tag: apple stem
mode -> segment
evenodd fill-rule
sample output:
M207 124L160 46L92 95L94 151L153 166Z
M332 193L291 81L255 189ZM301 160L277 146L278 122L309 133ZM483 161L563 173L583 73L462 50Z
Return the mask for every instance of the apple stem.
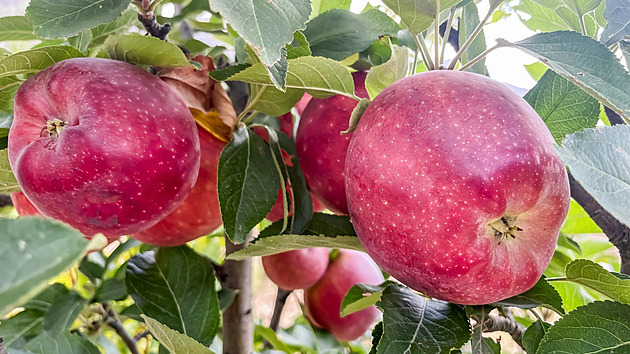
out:
M429 53L430 53L426 45L424 38L421 33L413 37L416 43L417 49L418 47L421 51L421 55L422 53L423 60L428 70L434 70L435 67Z
M434 56L435 64L434 69L439 69L439 64L440 60L439 51L440 47L439 46L439 27L440 23L439 21L441 9L439 8L441 7L440 0L436 0L435 9L434 32L434 52L435 58Z
M494 12L503 1L495 1L490 1L490 7L485 17L477 26L471 34L460 48L453 59L448 68L449 70L453 70L459 60L467 50L468 48L481 32L486 23L490 20Z
M441 53L438 67L439 66L443 65L444 60L446 44L447 44L449 39L451 30L452 28L452 24L456 10L456 7L451 7L449 17L447 21L447 25L444 34L442 42Z
M101 310L104 317L103 322L111 327L119 336L123 341L129 350L133 354L140 354L135 341L124 328L115 311L111 307L109 303L105 302L106 303L101 304Z
M277 331L280 321L283 309L289 296L292 292L292 290L287 290L280 288L278 288L273 314L269 326L272 330ZM270 345L267 341L264 346Z
M471 67L484 58L492 51L498 48L505 46L504 44L498 43L496 45L486 50L482 53L470 61L460 68L457 70L462 71L464 71Z

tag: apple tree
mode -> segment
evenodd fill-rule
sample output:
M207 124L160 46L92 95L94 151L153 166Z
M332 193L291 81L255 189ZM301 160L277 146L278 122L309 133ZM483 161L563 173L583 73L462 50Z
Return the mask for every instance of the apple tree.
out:
M0 18L0 353L353 353L630 353L630 145L630 0L384 0L378 3L344 0L55 0L30 0L25 9ZM522 96L495 80L488 53L517 52L537 59L525 69L537 83ZM485 41L489 26L509 20L529 29L533 35L519 40ZM256 257L260 257L268 275L278 286L276 300L258 298L251 284L259 275ZM286 300L295 289L303 289L302 314L289 326L278 326ZM253 316L255 307L273 306L271 321Z

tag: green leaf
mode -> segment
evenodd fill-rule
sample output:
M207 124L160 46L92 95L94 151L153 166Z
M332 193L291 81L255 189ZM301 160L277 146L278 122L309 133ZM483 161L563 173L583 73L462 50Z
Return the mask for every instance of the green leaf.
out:
M28 343L24 348L29 354L67 354L71 353L92 354L99 354L101 353L98 347L87 339L81 336L77 333L64 332L62 333L56 333L44 332L44 333L30 341Z
M273 349L286 353L294 353L295 351L285 343L279 339L276 333L273 329L259 325L255 325L255 333L263 337L271 345Z
M115 20L129 6L129 1L121 0L58 0L52 3L48 0L32 0L26 10L26 16L33 25L35 33L38 37L45 38L64 38L73 36L84 30Z
M530 325L524 333L522 339L522 343L524 348L526 349L527 353L536 353L538 349L540 343L547 331L551 326L551 324L538 320L531 325Z
M617 59L605 46L591 38L569 31L561 31L550 33L540 33L514 44L501 40L500 43L518 48L542 61L556 72L575 84L626 119L630 122L630 76Z
M43 320L43 329L48 332L52 333L56 332L60 333L70 328L75 320L88 304L88 300L84 298L74 291L70 291L55 300L50 307Z
M602 230L595 223L586 212L578 203L573 200L571 200L569 211L567 216L562 227L561 232L567 234L592 233L602 233Z
M301 234L308 235L323 235L332 237L339 236L356 236L356 233L350 221L348 216L342 215L335 215L320 213L313 213L311 221L305 231ZM258 238L259 239L270 236L274 236L281 233L282 222L278 221L263 230L260 234Z
M114 21L100 25L91 29L92 35L92 41L89 47L99 47L103 45L108 37L114 35L119 34L138 21L138 13L137 8L133 7L123 12L123 14Z
M298 89L287 89L285 93L272 86L265 86L254 84L250 84L250 95L252 98L251 110L258 111L271 116L279 116L290 111L302 97L305 91Z
M590 288L605 295L611 299L630 305L630 280L617 277L606 270L601 266L589 260L583 259L579 259L569 263L566 267L566 277L568 281L582 285Z
M620 47L622 51L623 55L625 59L626 65L628 67L630 67L630 40L625 39L618 42L620 43Z
M427 29L433 23L436 10L435 1L429 0L385 0L382 2L396 14L400 16L402 21L412 33L412 34L417 35ZM444 0L440 2L440 10L447 9L457 4L462 0Z
M381 65L389 61L392 55L392 49L389 37L383 37L378 40L374 42L364 51L359 55L367 55L369 59L372 66L376 66Z
M125 282L129 293L143 313L188 336L206 345L210 344L218 331L220 322L219 305L215 285L214 269L209 259L201 256L185 245L178 247L160 248L156 251L149 251L134 256L127 265Z
M566 6L574 12L578 16L582 16L594 10L598 7L602 0L563 0Z
M610 46L619 41L626 36L630 34L630 3L624 0L607 0L606 2L604 16L608 22L601 35L600 40L605 46Z
M25 16L9 16L5 17L0 17L0 41L20 41L37 40L38 38L34 35L33 31L33 27Z
M247 247L231 254L226 258L232 260L242 260L257 256L262 256L275 254L291 250L319 247L352 249L353 250L364 251L359 239L355 236L338 236L334 237L322 235L299 235L284 234L280 235L272 236L257 239Z
M244 242L250 230L260 222L269 212L276 201L280 184L280 177L274 167L274 157L269 147L262 138L258 136L246 127L242 126L233 134L233 138L223 151L219 161L218 192L222 217L226 233L233 242L240 243Z
M311 12L311 5L309 0L276 0L272 1L262 0L212 0L211 5L212 12L219 12L223 17L253 49L264 64L268 66L277 62L281 57L281 48L292 41L294 31L304 28Z
M535 87L530 90L523 98L535 109L549 129L558 144L567 135L579 131L585 128L595 127L598 121L599 109L600 111L599 102L578 87L554 72L549 70L542 77Z
M473 328L473 331L471 340L472 354L501 354L501 346L491 338L483 337L482 335L485 324L489 317L489 313L494 308L491 306L467 306L466 309L470 316L475 319L477 323Z
M372 100L384 89L393 83L407 76L409 68L409 53L407 48L393 45L391 58L385 63L371 68L366 77L365 85L369 95Z
M355 130L362 116L365 111L369 106L371 102L369 99L362 98L354 108L352 111L349 121L349 125L347 130L342 132L344 134L349 133Z
M627 353L630 349L630 306L612 301L597 301L574 310L556 322L549 329L540 344L537 353Z
M519 18L524 25L531 30L534 31L550 32L560 30L571 29L557 13L554 8L550 8L539 5L536 1L530 0L522 0L519 5L515 6L514 7ZM528 14L529 19L525 19L521 16L521 12Z
M97 290L95 296L95 300L99 302L112 301L119 301L124 300L127 296L127 290L124 281L119 279L105 279Z
M294 59L303 56L310 56L312 53L308 42L304 34L300 31L296 31L293 35L293 41L286 45L287 53L287 59Z
M534 80L539 81L547 70L547 66L540 62L535 62L535 63L524 65L524 66L526 70Z
M494 303L494 305L501 306L511 306L526 309L535 308L541 306L546 307L560 314L564 314L562 299L556 290L545 280L543 276L531 289L523 293L507 299Z
M630 208L628 208L628 201L630 197L630 167L630 155L626 152L630 151L630 126L624 125L610 127L605 126L594 129L589 129L569 135L563 142L562 147L556 148L563 162L570 168L572 174L580 183L590 195L594 197L602 207L626 225L630 225Z
M459 43L464 43L468 37L469 38L480 22L477 6L473 0L470 3L463 7L459 25ZM461 57L461 65L465 64L479 55L486 50L486 44L484 32L482 30ZM486 71L485 64L485 57L483 59L468 69L467 71L485 75Z
M370 350L369 354L376 354L376 350L381 339L383 334L383 323L384 322L380 321L375 326L372 332L372 346Z
M313 17L332 9L342 9L349 10L352 0L313 0L313 12L311 16Z
M209 72L209 76L213 79L217 81L223 81L227 80L232 76L233 76L239 72L244 70L251 66L250 64L239 64L235 65L229 66L223 69L219 69L215 70Z
M0 150L0 193L5 194L9 194L15 192L19 192L20 188L14 175L11 169L8 157L8 151L8 149Z
M577 254L581 254L582 252L579 244L571 238L561 232L559 236L557 245L560 247L564 247L573 251L577 253Z
M88 48L93 38L92 32L89 30L85 30L74 36L68 39L69 44L84 53L87 53Z
M338 62L326 58L306 56L289 60L289 64L286 87L304 90L315 97L319 98L323 98L338 94L354 97L354 86L352 77L348 70ZM274 86L263 64L257 63L245 69L230 77L229 80L234 81L240 81L267 86Z
M265 66L268 72L270 78L275 88L282 91L286 91L286 80L288 68L288 61L286 55L286 48L281 48L281 58L271 66Z
M578 16L572 10L565 6L563 6L556 9L556 12L570 28L574 31L581 33L582 29L581 23ZM584 25L586 31L586 35L593 38L595 34L599 28L592 17L588 15L583 15Z
M70 292L67 288L61 284L57 283L48 287L40 294L23 305L25 310L7 319L0 322L0 338L4 338L4 344L6 348L22 348L27 342L44 332L43 324L46 314L54 303L61 298L65 297Z
M135 64L159 66L163 67L186 66L192 66L177 45L163 41L155 37L134 34L130 35L118 35L110 36L105 42L105 48L110 58L112 59L124 61Z
M333 9L316 17L309 22L304 32L314 56L321 56L340 61L352 55L368 48L374 41L378 40L380 35L395 35L400 29L396 22L384 13L375 9L359 14L353 13L347 10Z
M37 217L33 218L26 217L15 220L7 219L0 219L0 235L3 235L3 240L0 244L0 268L4 271L0 281L0 315L5 314L13 308L37 294L48 281L72 265L81 258L88 248L88 242L81 233L60 223L46 220Z
M67 59L77 57L83 57L82 53L74 47L66 46L49 46L16 53L6 57L0 58L0 78L18 75L26 75L33 74L46 68L57 62Z
M372 285L363 283L359 283L355 285L347 292L342 301L340 309L340 313L342 317L347 315L364 309L376 304L381 298L382 294L386 287L394 283L390 281L387 281L379 285Z
M408 288L398 285L391 285L384 290L380 301L377 302L377 307L383 311L383 333L377 348L377 353L447 353L453 348L459 348L470 339L470 331L468 318L462 306L445 302L438 300L428 299L414 292Z
M14 76L9 76L7 77L0 78L0 110L9 113L13 112L15 95L19 87L24 81Z
M153 336L171 353L205 354L212 354L213 352L208 348L192 338L176 330L172 329L156 320L143 314L142 317Z

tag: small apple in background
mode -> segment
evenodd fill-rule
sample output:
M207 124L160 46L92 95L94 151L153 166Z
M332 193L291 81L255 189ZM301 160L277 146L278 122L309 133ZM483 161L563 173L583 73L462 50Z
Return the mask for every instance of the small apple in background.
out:
M309 248L289 251L262 257L262 263L266 274L279 288L287 290L304 289L310 287L318 281L326 271L329 261L329 250L326 248Z
M348 213L344 182L344 167L346 154L352 133L342 135L341 131L347 130L352 111L358 102L348 97L337 95L324 99L312 98L305 108L301 117L296 136L296 146L300 164L312 193L330 210L344 214ZM363 98L369 97L365 88L366 72L353 72L353 76L356 96Z
M314 324L329 331L338 339L344 341L350 341L358 338L366 332L379 317L380 313L375 305L340 318L341 302L350 288L358 283L364 283L375 285L382 283L384 279L380 269L368 255L362 252L351 250L339 249L337 255L332 257L325 273L317 283L305 291L304 298L307 316Z
M179 96L158 78L136 66L120 61L96 58L76 58L62 61L36 74L23 83L16 94L13 126L8 136L8 152L12 169L22 190L43 215L66 222L88 236L101 232L111 240L123 235L139 232L155 224L171 212L186 198L195 182L199 169L199 143L196 125L190 112Z
M346 187L351 219L364 248L384 270L403 283L428 296L460 304L488 304L528 291L538 280L553 255L561 225L568 211L570 196L566 169L552 147L554 139L544 123L528 103L505 86L484 76L465 72L441 70L418 74L397 81L379 94L364 113L351 140L346 161Z
M12 202L19 216L37 216L41 214L29 200L23 192L17 192L10 195Z
M197 238L208 234L220 226L222 221L217 191L218 167L219 158L226 144L218 139L201 127L198 126L200 146L201 163L197 181L187 198L170 214L158 223L148 229L129 236L145 243L162 247L179 246Z

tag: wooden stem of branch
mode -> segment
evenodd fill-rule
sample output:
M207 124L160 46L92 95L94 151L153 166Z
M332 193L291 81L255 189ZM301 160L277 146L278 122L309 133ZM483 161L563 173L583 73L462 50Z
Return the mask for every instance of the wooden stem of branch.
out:
M0 207L9 206L13 205L10 196L6 195L0 195Z
M136 341L129 334L124 328L116 313L106 302L103 306L105 315L104 323L108 325L115 330L115 331L123 341L128 348L132 354L140 354L140 353L136 345Z
M252 295L251 286L251 272L252 264L251 259L241 261L227 260L221 268L222 273L219 278L223 287L238 291L232 303L223 313L223 326L222 330L223 342L223 354L236 354L251 353L253 350L253 331L254 331L251 299ZM247 241L238 245L233 243L226 237L226 254L228 255L245 247L254 236L258 229L254 229L248 236Z
M489 316L488 320L484 324L484 332L490 332L501 331L509 333L514 340L518 345L522 347L522 338L526 328L522 325L510 317L496 316Z
M274 309L270 324L270 328L277 332L277 328L278 329L282 313L287 300L292 291L278 288Z
M620 253L621 259L621 273L630 274L630 229L620 222L603 208L599 204L579 183L569 172L569 179L571 191L571 197L579 204L580 204L591 218L602 230L608 237L611 243L617 247Z
M145 15L139 12L138 16L138 20L142 23L144 27L151 36L158 38L165 41L167 35L171 29L170 23L165 23L167 24L162 25L158 23L154 14L153 13Z
M8 354L6 350L3 345L3 340L0 336L0 354Z

